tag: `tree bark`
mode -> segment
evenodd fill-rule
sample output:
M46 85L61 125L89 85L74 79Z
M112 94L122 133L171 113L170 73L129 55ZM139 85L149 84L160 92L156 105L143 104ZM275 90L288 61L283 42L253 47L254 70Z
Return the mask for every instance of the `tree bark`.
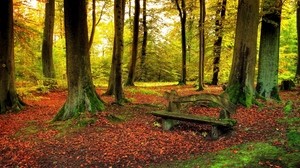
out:
M181 8L178 0L175 0L176 6L179 13L180 20L181 24L181 37L182 55L182 63L181 78L179 82L179 85L186 85L186 73L187 75L186 68L186 57L187 52L186 45L186 16L187 14L186 9L185 0L181 0Z
M198 69L199 67L198 78L198 89L199 91L204 90L204 64L205 46L205 33L204 29L205 21L205 17L206 13L205 8L205 2L204 0L200 0L200 10L199 27L199 62Z
M10 111L19 111L25 105L20 99L17 94L15 86L15 78L14 55L14 41L13 18L13 0L1 0L0 3L0 60L0 114Z
M42 61L43 73L44 77L49 78L55 78L55 70L53 60L53 32L54 28L55 12L55 0L48 0L50 1L46 2L45 9L44 35L43 39L42 50Z
M236 31L233 60L230 74L228 86L225 92L227 92L230 98L233 103L240 103L245 106L250 107L255 99L255 94L254 81L255 75L256 55L257 35L259 19L259 0L239 0L238 9Z
M123 42L124 24L125 4L125 0L115 0L114 3L114 21L115 25L114 29L115 33L115 52L114 56L115 62L115 82L114 89L115 99L116 103L121 104L125 100L123 92L122 79L122 67L123 47Z
M143 19L142 23L143 27L143 37L141 51L141 66L140 64L141 72L141 77L140 77L143 82L145 79L146 70L145 65L146 56L147 46L148 35L147 20L147 7L146 9L147 0L143 0L143 12L142 10L143 15Z
M126 81L126 86L134 86L135 75L136 67L137 58L138 52L138 47L139 29L139 24L140 6L140 0L135 0L135 9L133 25L133 41L132 46L131 61L128 74L127 83Z
M296 17L297 21L297 33L298 49L298 59L296 73L296 77L298 84L300 80L300 0L298 0L297 3L297 19Z
M278 77L279 55L280 28L282 3L281 0L274 1L272 0L266 0L263 4L263 13L265 13L262 18L261 34L260 41L259 58L258 73L256 91L259 96L267 99L270 98L280 100L279 94L278 83Z
M68 80L68 96L66 102L57 114L53 120L55 121L60 120L66 120L71 118L80 116L82 113L86 112L95 113L104 109L104 103L97 94L93 84L91 72L90 57L88 47L88 39L87 20L86 1L82 0L64 0L65 33L66 41L67 70Z
M115 38L117 37L114 37L113 50L111 65L110 74L109 78L107 91L103 94L106 95L114 95L114 91L115 79L115 65L116 67L115 56L116 45L115 43L116 39Z
M213 72L212 85L217 85L219 80L218 78L219 70L220 72L219 62L220 64L221 51L223 35L222 36L223 28L223 22L225 19L226 6L227 0L222 0L222 4L220 1L218 4L218 8L216 12L216 18L215 27L216 25L215 31L216 39L214 43L214 53L213 68Z

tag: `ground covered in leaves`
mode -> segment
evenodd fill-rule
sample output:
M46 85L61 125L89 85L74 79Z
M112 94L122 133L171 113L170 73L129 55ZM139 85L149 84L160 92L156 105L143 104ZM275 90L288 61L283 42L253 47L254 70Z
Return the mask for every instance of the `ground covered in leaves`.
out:
M184 123L177 126L172 131L162 131L159 118L152 116L149 112L166 108L167 102L163 96L164 92L174 89L181 95L208 93L220 94L223 88L210 86L201 92L196 92L194 86L172 86L141 87L125 88L125 95L131 102L122 106L112 104L114 98L102 95L102 99L107 103L106 110L95 115L84 115L75 120L52 123L52 119L66 100L67 92L58 90L41 93L33 93L22 98L28 105L24 110L18 113L11 113L0 115L0 167L150 167L158 167L167 163L186 160L199 156L203 156L227 149L229 155L234 155L238 153L237 149L228 150L231 147L247 143L266 142L273 146L288 148L287 134L288 122L283 122L287 115L284 109L288 102L292 102L293 117L300 118L300 88L290 91L280 92L282 102L262 102L263 106L254 106L250 108L238 107L237 112L231 116L239 122L229 135L223 136L216 140L211 140L208 135L211 126L207 125ZM214 107L191 106L186 108L187 112L205 116L218 117L219 109ZM273 167L282 167L282 165L265 161L257 161L257 166ZM98 88L97 91L100 95L104 93L105 88ZM296 132L300 130L293 127Z

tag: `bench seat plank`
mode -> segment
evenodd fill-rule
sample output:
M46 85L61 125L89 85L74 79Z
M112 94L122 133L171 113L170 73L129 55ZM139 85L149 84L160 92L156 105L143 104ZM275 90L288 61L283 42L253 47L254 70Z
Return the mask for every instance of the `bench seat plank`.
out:
M203 116L194 115L192 114L188 114L177 112L171 112L163 110L161 111L156 111L150 112L152 115L164 118L165 119L172 119L177 120L194 122L201 123L206 123L215 125L220 126L228 127L232 127L237 124L236 120L232 119L220 119Z

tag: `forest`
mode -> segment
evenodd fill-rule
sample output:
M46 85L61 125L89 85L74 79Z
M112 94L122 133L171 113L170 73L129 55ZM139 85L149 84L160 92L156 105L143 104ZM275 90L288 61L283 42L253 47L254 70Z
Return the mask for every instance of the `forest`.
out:
M296 168L300 166L300 0L240 0L236 1L218 0L170 0L164 1L146 0L0 0L0 167L187 167L283 167Z

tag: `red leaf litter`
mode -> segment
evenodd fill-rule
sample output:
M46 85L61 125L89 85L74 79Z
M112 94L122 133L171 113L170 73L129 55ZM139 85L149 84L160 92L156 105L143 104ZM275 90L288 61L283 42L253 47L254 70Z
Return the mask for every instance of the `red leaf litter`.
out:
M230 135L223 136L216 140L210 140L202 134L210 130L210 125L183 123L175 127L170 131L163 131L162 128L157 126L160 119L149 114L150 111L160 110L165 108L167 102L163 97L164 92L174 89L181 95L208 93L213 93L218 94L222 92L222 88L209 86L205 91L200 92L196 92L192 86L168 86L166 87L159 87L147 88L159 94L144 94L138 92L134 93L126 91L125 95L132 102L122 106L112 105L113 98L108 96L102 96L102 98L107 104L105 111L99 113L93 117L97 119L95 123L91 124L76 131L71 131L72 127L68 127L64 129L58 129L50 122L63 104L67 96L67 91L57 91L44 94L39 94L37 98L33 100L25 99L25 103L30 104L22 111L18 113L11 113L0 115L0 167L142 167L177 160L182 160L187 159L194 155L198 155L221 150L225 148L251 141L266 141L271 138L285 138L285 130L284 125L276 121L284 116L282 111L283 103L272 102L266 106L261 108L254 106L250 108L238 107L236 114L232 115L238 122L233 131ZM218 117L219 109L217 108L197 106L191 106L186 110L187 112L205 116ZM112 122L106 118L111 115L127 115L131 116L125 121L121 122ZM282 101L296 99L298 95L295 91L281 93ZM96 91L101 95L105 90L105 88L100 88Z

